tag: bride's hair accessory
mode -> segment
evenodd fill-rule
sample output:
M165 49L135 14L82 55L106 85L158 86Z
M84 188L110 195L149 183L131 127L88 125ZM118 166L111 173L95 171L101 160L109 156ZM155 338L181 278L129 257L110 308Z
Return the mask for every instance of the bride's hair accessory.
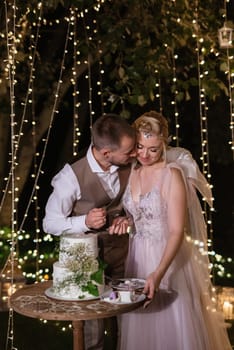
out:
M133 124L137 132L142 132L144 137L147 138L154 136L152 135L156 135L158 136L163 140L166 145L168 144L168 123L166 119L163 115L159 113L154 111L150 111L145 113L135 120Z
M148 139L148 138L152 137L152 133L144 131L142 132L144 137L144 138Z

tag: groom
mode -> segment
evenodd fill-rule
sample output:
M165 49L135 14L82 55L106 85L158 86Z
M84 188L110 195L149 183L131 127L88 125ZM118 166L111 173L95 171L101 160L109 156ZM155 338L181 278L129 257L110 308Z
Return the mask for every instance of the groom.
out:
M100 257L108 264L106 275L112 278L122 278L124 275L124 263L128 249L128 235L116 236L118 235L109 235L108 228L111 225L113 218L122 215L122 205L121 200L127 183L130 170L130 164L136 155L135 150L135 131L124 119L119 116L112 114L106 114L97 119L92 128L92 141L86 155L84 157L72 164L66 164L63 168L52 180L52 184L53 190L46 205L43 226L45 232L58 236L65 232L70 233L94 232L98 234L98 238L100 250ZM85 337L86 349L94 349L99 350L103 349L104 333L103 320L94 320L85 322Z

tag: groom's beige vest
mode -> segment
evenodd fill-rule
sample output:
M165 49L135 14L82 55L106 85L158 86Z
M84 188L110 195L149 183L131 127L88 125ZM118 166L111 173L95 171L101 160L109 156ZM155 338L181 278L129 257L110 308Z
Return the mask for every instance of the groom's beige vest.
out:
M105 207L107 211L108 216L115 216L121 213L122 209L122 205L121 201L123 193L126 187L127 182L130 171L130 166L126 166L119 168L118 173L119 174L120 188L118 195L112 200L105 191L97 175L93 173L89 165L86 156L71 165L72 168L78 180L80 186L81 194L81 198L77 201L75 203L73 207L73 215L83 215L93 208Z
M81 198L74 203L72 215L85 215L93 208L105 207L107 211L107 227L112 221L113 217L123 214L121 201L128 179L130 171L130 165L120 167L118 171L120 184L120 189L118 195L112 200L105 191L97 175L93 173L89 165L86 156L71 165L72 168L79 182L81 193ZM128 248L128 234L120 236L116 235L109 235L104 227L97 231L91 231L99 233L99 245L101 249L100 254L101 256L108 265L107 272L111 277L124 277L124 263Z

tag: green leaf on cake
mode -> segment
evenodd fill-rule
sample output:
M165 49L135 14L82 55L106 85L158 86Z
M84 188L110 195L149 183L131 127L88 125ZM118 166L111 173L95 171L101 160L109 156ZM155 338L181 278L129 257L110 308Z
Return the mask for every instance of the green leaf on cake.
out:
M97 259L99 266L99 270L100 268L103 272L107 267L109 265L98 257Z
M97 296L97 297L99 296L98 287L91 282L89 281L86 286L82 286L82 290L83 292L87 292L93 295L93 296Z
M84 276L84 275L85 274L81 273L82 274L78 273L74 275L74 282L78 285L79 285L83 282Z
M103 271L104 270L100 269L99 270L95 272L91 275L91 279L97 283L100 284L104 283L103 282Z

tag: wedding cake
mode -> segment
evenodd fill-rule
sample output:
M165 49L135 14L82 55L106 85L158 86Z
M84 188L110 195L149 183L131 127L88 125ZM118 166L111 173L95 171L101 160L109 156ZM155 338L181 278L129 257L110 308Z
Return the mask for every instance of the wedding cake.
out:
M104 288L103 284L104 268L98 260L98 253L97 234L63 234L60 239L59 252L59 260L53 264L53 285L52 290L54 295L66 299L72 299L76 300L83 299L88 299L97 297L102 293Z

